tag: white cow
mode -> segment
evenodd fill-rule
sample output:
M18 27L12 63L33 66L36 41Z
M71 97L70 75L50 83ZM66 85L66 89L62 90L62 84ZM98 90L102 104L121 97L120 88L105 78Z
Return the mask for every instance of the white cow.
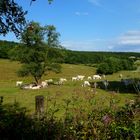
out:
M49 84L45 81L42 81L41 84L42 87L47 87L48 85Z
M16 86L21 86L23 83L23 81L17 81L16 84Z
M84 83L82 85L83 87L90 86L92 85L88 82L90 81L84 81Z
M60 78L59 81L60 81L64 82L68 80L65 78Z
M79 79L76 77L72 77L72 81L77 81Z
M49 85L52 84L54 84L54 83L53 79L49 79L47 80L44 81Z
M85 76L81 75L78 75L77 78L79 80L83 80Z
M32 89L32 87L36 86L36 84L25 84L21 86L21 89Z
M99 75L93 75L93 79L101 79L101 76Z
M89 80L92 80L92 77L90 76L89 75L87 79Z
M38 86L34 86L30 89L36 90L34 89L39 89L43 86L40 85L36 85Z
M62 84L68 80L65 78L60 78L58 82L57 81L58 85L64 85Z
M47 79L49 80L45 80L45 82L50 83L54 82L53 81L53 79Z

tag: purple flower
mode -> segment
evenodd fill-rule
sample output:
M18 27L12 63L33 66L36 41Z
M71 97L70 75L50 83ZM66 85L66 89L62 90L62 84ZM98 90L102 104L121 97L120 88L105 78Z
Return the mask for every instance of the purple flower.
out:
M112 119L108 114L104 116L103 116L102 120L105 126L106 125L107 125L111 123Z

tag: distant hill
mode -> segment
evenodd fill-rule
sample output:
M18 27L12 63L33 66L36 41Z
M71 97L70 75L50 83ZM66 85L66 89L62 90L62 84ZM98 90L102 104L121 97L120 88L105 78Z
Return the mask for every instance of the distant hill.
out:
M85 51L74 51L65 49L61 49L58 51L62 51L63 55L63 58L59 59L58 58L58 62L62 63L77 64L93 64L97 63L98 64L104 62L107 58L112 57L118 58L121 59L131 59L136 60L140 58L140 53L130 52L126 53L128 52L97 52L91 51L93 52ZM6 41L0 40L0 58L10 59L9 58L9 51L14 47L19 44L19 43L11 41ZM49 56L52 57L52 55Z

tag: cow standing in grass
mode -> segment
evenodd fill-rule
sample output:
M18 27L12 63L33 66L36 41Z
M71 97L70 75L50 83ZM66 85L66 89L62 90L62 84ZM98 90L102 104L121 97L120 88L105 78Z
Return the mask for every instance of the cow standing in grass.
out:
M16 86L21 86L23 83L23 81L17 81L16 84Z
M96 79L101 79L101 76L99 75L93 75L93 79L95 80Z
M92 85L88 82L90 81L84 81L84 84L83 82L82 87L90 86Z

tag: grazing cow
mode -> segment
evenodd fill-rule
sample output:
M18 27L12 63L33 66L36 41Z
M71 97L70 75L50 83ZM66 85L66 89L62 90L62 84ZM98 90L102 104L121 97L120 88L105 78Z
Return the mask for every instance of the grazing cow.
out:
M44 81L49 85L49 84L53 84L54 83L53 79L49 79Z
M60 81L64 82L68 80L65 78L60 78L59 81Z
M77 81L79 79L76 77L72 77L72 81Z
M16 84L16 86L21 86L23 83L23 81L17 81Z
M33 89L39 89L43 86L39 85L36 85L38 86L33 86L31 89L35 90Z
M78 75L77 78L79 80L83 80L85 76L81 75Z
M89 80L92 80L92 77L90 76L89 75L87 79Z
M25 84L21 86L21 89L30 89L35 86L37 85L35 84Z
M68 80L65 78L60 78L58 82L56 83L59 85L63 85L64 82Z
M82 85L83 87L90 86L92 85L88 82L90 81L84 81L84 83Z
M45 81L42 81L41 84L42 87L47 87L48 85L49 84Z
M93 79L101 79L101 76L99 75L93 75Z

